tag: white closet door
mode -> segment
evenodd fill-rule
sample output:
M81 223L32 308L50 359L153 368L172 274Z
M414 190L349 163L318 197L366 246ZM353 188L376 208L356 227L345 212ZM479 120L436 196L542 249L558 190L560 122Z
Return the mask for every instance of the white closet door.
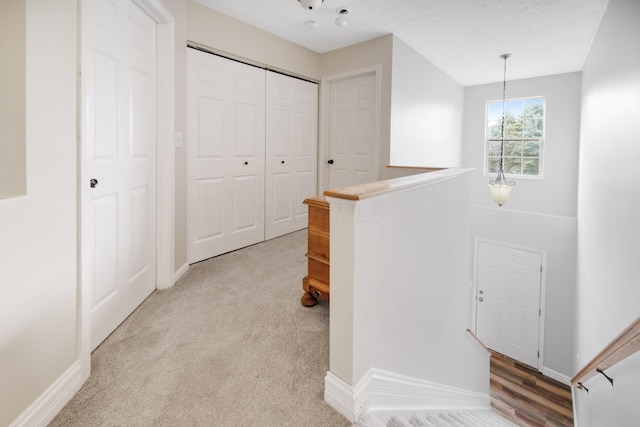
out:
M306 198L315 196L317 189L317 129L318 107L318 85L313 83L272 72L267 72L266 105L266 169L265 238L269 239L305 228L308 223L308 215L307 206L302 203Z
M259 242L264 240L265 115L265 70L192 49L188 49L188 259L192 263Z
M156 287L156 84L156 24L144 12L129 0L85 1L83 5L83 136L86 174L93 183L84 182L83 235L87 249L88 264L86 269L91 291L91 349L97 347Z

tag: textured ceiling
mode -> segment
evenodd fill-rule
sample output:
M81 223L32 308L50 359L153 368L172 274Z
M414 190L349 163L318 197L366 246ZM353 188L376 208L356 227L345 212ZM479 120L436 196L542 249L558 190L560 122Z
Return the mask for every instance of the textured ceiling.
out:
M508 80L578 71L582 69L608 0L326 0L319 9L312 11L304 10L296 0L196 0L198 3L320 53L326 52L391 33L396 35L464 86L501 81L503 62L499 55L505 53L513 53L508 63ZM345 27L335 26L336 11L342 7L350 10ZM312 19L319 24L317 28L310 28L304 24Z

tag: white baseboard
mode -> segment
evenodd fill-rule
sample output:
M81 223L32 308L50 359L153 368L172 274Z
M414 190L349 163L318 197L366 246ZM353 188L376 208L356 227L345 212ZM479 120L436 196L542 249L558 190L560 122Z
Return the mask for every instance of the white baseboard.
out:
M188 271L189 267L189 263L185 263L175 272L174 277L174 284L178 282L184 275Z
M470 391L433 382L414 378L390 372L373 369L372 373L371 390L368 409L372 411L377 410L413 410L490 408L490 395L488 394Z
M570 386L571 384L571 378L566 375L556 371L549 368L543 367L541 373L542 371L542 374L548 377L556 380L566 385Z
M331 372L329 371L325 377L325 390L324 397L326 402L351 422L355 422L360 415L365 410L366 400L369 395L369 390L371 381L370 372L366 374L356 387L353 387Z
M354 423L365 409L369 412L380 412L391 411L398 412L437 409L461 409L490 408L490 395L461 389L376 369L371 369L359 382L356 387L352 387L334 374L329 371L325 377L325 401L349 420Z
M65 372L43 393L9 426L12 427L45 427L53 420L58 413L71 399L83 384L80 362L77 361Z

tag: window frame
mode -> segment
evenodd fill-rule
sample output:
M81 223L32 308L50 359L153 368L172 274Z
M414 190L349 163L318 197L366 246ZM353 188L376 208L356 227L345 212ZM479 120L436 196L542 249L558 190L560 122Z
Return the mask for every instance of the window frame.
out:
M544 159L546 132L547 100L545 95L536 96L509 98L505 99L505 103L516 101L523 101L542 99L544 108L542 118L542 135L539 137L521 137L489 138L489 104L498 103L502 104L502 99L492 100L486 101L485 106L484 127L485 125L484 136L484 154L483 161L484 177L493 177L497 173L489 171L489 141L504 141L502 142L513 141L540 141L539 154L539 166L538 175L534 175L514 174L505 172L505 176L510 179L540 180L544 179Z

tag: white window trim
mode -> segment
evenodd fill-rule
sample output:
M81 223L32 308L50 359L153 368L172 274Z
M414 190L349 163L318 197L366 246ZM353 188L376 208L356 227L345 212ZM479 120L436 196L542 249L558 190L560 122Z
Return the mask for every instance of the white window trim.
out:
M507 98L505 102L535 99L544 99L543 128L542 136L539 138L529 138L531 139L540 139L540 156L539 175L534 176L530 175L512 174L505 173L505 177L512 179L524 180L539 181L544 179L544 158L546 134L546 125L547 103L546 96L531 96L527 97ZM488 105L491 103L502 102L502 98L495 100L488 100L485 104L484 128L483 142L484 146L483 153L483 174L485 178L494 177L497 173L488 171L488 126ZM528 138L513 138L523 140Z

